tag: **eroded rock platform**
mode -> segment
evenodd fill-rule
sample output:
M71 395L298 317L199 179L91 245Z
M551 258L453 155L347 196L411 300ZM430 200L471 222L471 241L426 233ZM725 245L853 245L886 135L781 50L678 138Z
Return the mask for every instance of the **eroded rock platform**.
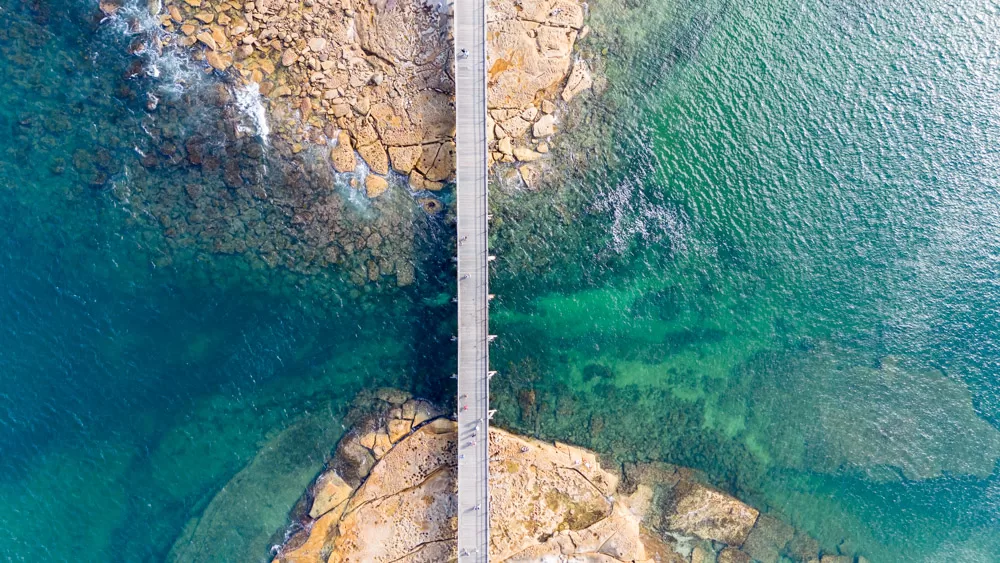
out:
M695 471L660 463L605 467L594 452L560 443L549 443L490 428L491 522L490 560L500 562L565 561L594 562L700 562L855 561L853 556L822 554L819 544L807 535L702 482ZM307 509L274 559L275 563L348 562L427 562L456 561L456 453L458 441L475 438L457 435L456 422L442 416L431 404L394 391L379 392L381 405L342 439L333 458L303 498Z

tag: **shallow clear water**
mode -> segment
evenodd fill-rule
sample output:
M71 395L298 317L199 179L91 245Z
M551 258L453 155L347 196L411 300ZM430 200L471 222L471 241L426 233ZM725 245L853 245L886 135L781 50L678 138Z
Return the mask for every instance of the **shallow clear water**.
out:
M429 377L450 362L451 310L437 294L448 289L434 276L450 274L431 256L418 274L420 288L364 293L331 270L327 275L300 275L284 268L262 269L243 256L186 248L165 239L163 229L139 195L181 189L189 182L220 190L193 166L165 168L150 176L139 156L159 150L145 130L223 122L222 110L211 103L168 105L174 78L184 78L190 91L213 87L217 80L182 69L166 57L158 64L176 76L123 78L133 60L125 54L135 35L124 32L127 17L98 25L92 18L96 2L12 2L0 3L0 64L5 78L0 89L0 439L0 561L162 561L187 522L210 506L219 521L215 550L203 560L263 560L292 507L336 441L344 408L361 389L393 384L436 398L446 378ZM225 484L243 469L241 481L228 487L242 492L209 505ZM147 91L164 99L150 123L145 108ZM442 227L428 223L422 234L433 249ZM280 460L268 459L267 449L281 449ZM260 184L277 186L273 171ZM223 137L207 131L209 146Z
M995 6L970 2L885 4L768 1L690 3L601 1L590 6L593 32L580 46L607 68L604 96L576 102L553 149L556 160L587 165L541 193L494 193L494 332L499 334L493 389L501 423L527 432L588 445L621 460L665 460L702 469L714 483L814 534L828 550L865 553L872 561L1000 561L1000 386L997 266L1000 249L995 139L999 134ZM264 560L291 507L339 435L344 408L360 389L393 384L446 402L453 363L450 248L446 218L414 220L418 283L408 288L357 286L357 272L316 267L291 231L256 229L288 220L276 204L288 182L259 138L233 136L231 106L212 102L217 79L164 54L158 78L130 77L128 16L98 25L89 1L11 1L0 5L0 280L0 559L19 561L162 560L190 521L211 544L192 547L202 560ZM238 161L248 189L264 188L271 200L226 190L221 173L173 162L175 146L195 135L225 165ZM352 200L350 214L361 225L409 206L370 208ZM216 216L192 195L191 185L219 194ZM232 241L256 238L261 249L234 250ZM163 100L157 112L146 112L149 92Z
M970 2L863 3L770 1L682 4L659 2L599 3L592 7L594 33L583 47L604 54L610 86L563 147L562 159L605 157L606 167L567 178L555 193L500 196L494 204L502 226L493 235L501 256L493 284L500 298L492 329L504 338L496 364L513 387L498 399L506 422L544 435L586 443L624 459L661 459L702 468L717 482L813 533L829 549L860 552L877 561L1000 561L997 460L1000 455L1000 372L997 365L998 201L994 139L1000 131L995 46L996 7Z

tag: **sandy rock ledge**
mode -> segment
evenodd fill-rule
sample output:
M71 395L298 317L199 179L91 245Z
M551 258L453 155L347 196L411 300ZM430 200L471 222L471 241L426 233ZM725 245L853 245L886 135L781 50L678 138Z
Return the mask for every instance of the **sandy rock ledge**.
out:
M628 465L613 471L603 467L594 452L559 443L546 443L494 428L490 429L491 480L491 560L501 562L568 561L603 563L626 562L764 562L793 561L825 563L855 562L853 555L821 554L818 542L788 525L700 482L694 471L665 464ZM456 493L457 429L455 422L443 416L430 404L394 390L378 391L382 405L342 439L325 471L314 482L303 501L309 507L273 560L277 563L344 562L434 562L459 560L455 544L457 521Z
M303 142L331 146L330 163L341 173L354 172L361 164L383 180L392 172L404 178L413 191L436 191L455 178L454 70L451 9L448 4L423 0L168 0L162 5L150 4L167 33L158 48L174 45L188 49L196 60L204 61L206 72L220 72L245 85L255 85L267 100L272 132L301 152ZM536 160L557 130L559 108L593 85L586 61L574 59L574 42L587 31L584 25L586 6L579 0L490 0L488 21L488 88L490 163ZM368 197L377 197L386 190L365 186Z

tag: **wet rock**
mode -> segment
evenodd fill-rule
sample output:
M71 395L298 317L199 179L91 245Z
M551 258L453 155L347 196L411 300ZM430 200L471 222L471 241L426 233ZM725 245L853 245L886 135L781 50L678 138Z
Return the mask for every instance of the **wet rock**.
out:
M209 50L205 52L206 60L211 67L219 71L224 71L230 67L232 63L231 57L227 55L221 54L213 50Z
M568 102L578 95L582 92L591 88L593 83L589 67L586 62L582 60L577 60L574 65L561 96L564 101Z
M370 174L365 179L365 185L367 197L373 199L383 194L388 188L388 183L386 179L382 177Z
M716 561L715 553L699 545L692 547L690 563L715 563Z
M185 148L189 162L194 165L201 165L203 161L203 145L204 139L196 136L188 139L185 143ZM172 144L164 144L160 150L169 156L173 154L176 150Z
M726 547L718 554L717 563L752 563L753 560L751 556L737 549L730 547Z
M340 173L351 172L356 168L357 164L355 153L350 143L350 138L346 131L341 131L338 135L337 143L331 150L331 158L334 168Z
M530 163L519 166L517 169L523 181L528 188L535 191L541 187L542 171L539 165Z
M421 198L416 201L421 207L426 214L431 215L435 215L442 212L444 209L444 205L439 200L432 198Z
M331 465L334 471L349 485L353 488L357 488L365 477L367 477L375 462L372 452L361 444L359 436L355 434L350 434L339 442Z
M213 51L218 51L219 47L215 40L210 33L206 32L201 32L196 35L197 40L205 45Z
M747 538L741 549L747 553L756 560L765 563L777 563L780 555L796 533L794 528L782 521L765 514L761 514Z
M666 502L665 515L663 525L665 529L678 531L704 539L718 541L734 547L741 547L746 540L758 517L758 511L727 495L698 483L689 482L679 484L671 492Z
M402 287L412 285L415 279L415 271L412 264L408 262L397 262L396 267L397 286Z
M224 182L228 188L237 188L243 186L243 179L240 172L238 163L232 160L226 162L223 173Z
M201 197L202 193L202 189L201 185L197 184L187 184L185 187L185 192L189 198L193 202L197 202Z
M116 14L122 5L120 0L101 0L99 3L99 8L102 13L108 16L112 16Z

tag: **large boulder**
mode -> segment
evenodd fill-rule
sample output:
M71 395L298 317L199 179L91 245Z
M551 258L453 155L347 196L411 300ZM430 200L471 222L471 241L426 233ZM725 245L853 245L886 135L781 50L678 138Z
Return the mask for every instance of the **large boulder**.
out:
M734 498L714 489L693 481L683 481L673 488L667 498L663 528L704 539L721 542L730 546L739 547L745 542L759 515L758 511Z

